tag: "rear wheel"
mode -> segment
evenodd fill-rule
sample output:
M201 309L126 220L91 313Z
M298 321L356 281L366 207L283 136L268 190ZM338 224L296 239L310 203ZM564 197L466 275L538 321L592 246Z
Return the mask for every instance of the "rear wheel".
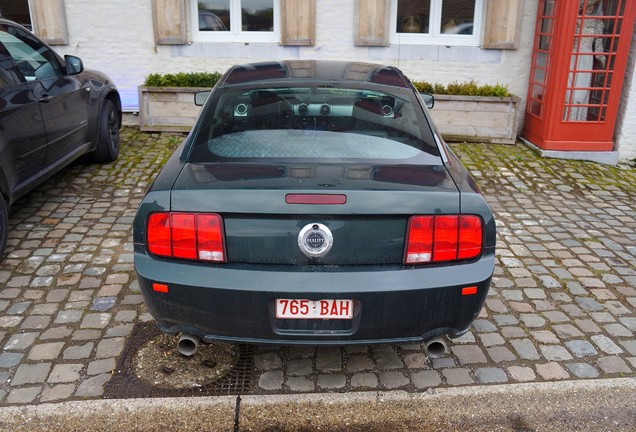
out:
M7 239L8 229L8 212L6 203L3 197L0 194L0 261L4 256Z
M97 147L92 155L93 159L97 162L111 162L116 160L119 154L119 150L120 140L119 131L121 123L121 117L112 100L106 99L103 104L100 115L99 127L97 143Z

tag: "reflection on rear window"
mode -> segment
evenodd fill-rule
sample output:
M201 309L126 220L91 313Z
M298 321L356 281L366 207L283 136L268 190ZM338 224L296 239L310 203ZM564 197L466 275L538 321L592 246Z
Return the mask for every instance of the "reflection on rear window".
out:
M265 130L263 131L247 131L220 136L209 141L208 148L212 154L225 158L338 158L361 159L405 159L417 156L419 151L412 147L403 145L398 142L370 135L362 135L350 133L338 133L326 131L304 130Z
M228 88L221 89L206 108L199 128L196 132L196 143L189 162L203 162L230 159L305 159L309 160L330 159L364 160L375 159L392 160L429 159L438 155L436 146L422 137L431 135L418 103L406 92L400 95L374 90L347 89L327 87L237 89Z

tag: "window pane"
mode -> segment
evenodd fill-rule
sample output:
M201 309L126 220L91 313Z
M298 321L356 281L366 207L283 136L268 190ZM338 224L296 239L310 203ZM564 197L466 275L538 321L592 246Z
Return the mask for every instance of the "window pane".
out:
M429 33L430 0L398 0L397 7L397 13L396 32L401 33Z
M473 35L473 24L475 12L475 4L476 0L443 0L442 12L441 31L444 34L452 34Z
M552 33L552 28L553 20L549 18L545 18L542 20L541 27L541 33L550 34Z
M0 53L0 89L1 89L18 84L21 82L20 75L15 65L12 60L5 56L4 54ZM2 34L0 30L0 39Z
M543 15L546 16L553 16L553 15L555 8L555 0L547 0L545 3L545 5Z
M537 52L536 59L536 66L545 69L547 69L548 63L548 54L543 52Z
M242 20L242 31L273 31L273 0L241 0Z
M542 106L539 102L535 101L532 101L530 107L530 113L531 113L537 116L541 116L541 110Z
M24 77L27 81L42 80L61 76L62 72L61 67L55 55L51 50L44 46L29 33L17 28L9 26L5 32L0 33L0 41L14 60Z
M199 31L230 31L230 0L198 0L198 11Z
M423 158L430 163L427 155L438 155L437 149L426 139L426 128L421 127L424 121L418 101L410 91L387 87L387 92L380 90L364 90L352 88L309 86L272 88L255 83L253 88L226 88L214 94L190 158L190 162L211 162L229 158L246 160L267 158L280 159L299 159L306 161L332 159L346 159L353 161L367 161L371 159L413 161Z
M32 31L28 2L28 0L0 0L0 15L5 18L12 20L22 25Z
M533 85L532 88L532 96L533 98L538 100L542 100L543 97L544 87L540 85Z
M545 82L545 71L537 68L534 73L534 82L543 83Z

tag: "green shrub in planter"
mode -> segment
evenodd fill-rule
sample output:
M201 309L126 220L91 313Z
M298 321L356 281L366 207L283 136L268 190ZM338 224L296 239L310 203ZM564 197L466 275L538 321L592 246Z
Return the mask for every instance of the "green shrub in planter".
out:
M485 96L506 97L511 96L506 86L500 84L490 85L479 85L473 80L462 83L454 82L446 86L438 83L432 84L425 81L413 81L414 85L419 92L441 95L481 96Z
M499 84L491 85L479 85L473 80L462 83L454 82L446 86L439 83L431 83L424 81L412 81L417 90L421 92L442 95L486 96L506 97L510 95L507 86ZM213 87L220 78L221 74L217 72L181 72L172 74L170 73L164 74L154 73L147 76L144 85L151 87Z
M170 74L172 73L164 74L153 73L147 76L144 83L145 86L154 87L213 87L221 77L221 74L217 72L179 72L181 73Z

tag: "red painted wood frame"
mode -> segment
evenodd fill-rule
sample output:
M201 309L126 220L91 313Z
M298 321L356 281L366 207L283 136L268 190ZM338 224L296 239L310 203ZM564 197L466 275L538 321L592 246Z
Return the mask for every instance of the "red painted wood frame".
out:
M526 139L544 150L585 151L613 151L613 137L630 47L636 14L636 0L539 0L523 134Z

